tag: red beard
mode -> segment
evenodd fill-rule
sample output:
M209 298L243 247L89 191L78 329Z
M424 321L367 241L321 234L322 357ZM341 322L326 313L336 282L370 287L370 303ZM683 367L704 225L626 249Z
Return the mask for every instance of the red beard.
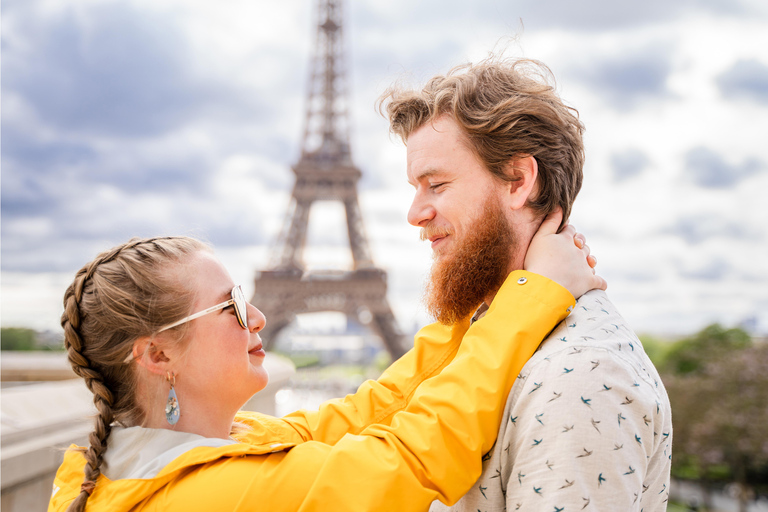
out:
M429 313L442 324L450 325L464 318L477 309L487 296L500 288L508 274L512 255L518 242L498 201L493 197L489 197L483 208L483 212L451 252L435 259L425 292L424 301Z

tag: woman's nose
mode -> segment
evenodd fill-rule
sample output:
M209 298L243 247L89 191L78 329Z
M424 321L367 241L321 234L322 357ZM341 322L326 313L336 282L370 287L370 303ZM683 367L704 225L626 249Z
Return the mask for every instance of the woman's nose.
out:
M247 307L248 311L248 327L249 331L253 332L257 332L261 330L265 327L266 323L266 318L262 312L252 304L248 303Z

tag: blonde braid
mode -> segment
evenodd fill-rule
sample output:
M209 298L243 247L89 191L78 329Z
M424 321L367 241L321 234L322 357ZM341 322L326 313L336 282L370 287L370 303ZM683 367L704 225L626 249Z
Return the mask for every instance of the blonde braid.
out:
M78 331L80 324L80 316L79 305L82 295L85 281L91 277L93 271L101 261L96 260L86 269L80 270L73 284L67 290L65 294L65 312L62 318L62 326L65 332L65 345L70 363L76 374L84 379L87 386L94 395L94 404L98 411L95 421L94 431L89 434L89 446L84 455L87 462L84 470L85 476L80 493L68 509L68 512L80 512L84 510L86 502L93 491L96 482L101 472L100 468L107 445L107 440L111 432L111 424L114 418L112 410L113 400L113 395L104 384L100 373L92 369L88 360L82 352L83 348L83 343Z
M64 312L61 319L68 358L75 373L83 379L94 396L94 404L97 410L94 429L89 436L89 446L83 454L86 460L84 481L80 493L68 508L68 512L82 512L96 485L113 422L120 416L129 422L143 416L134 399L134 373L124 360L131 353L134 339L151 334L162 324L184 315L192 304L190 294L178 293L179 283L168 283L168 270L165 265L197 250L206 250L207 246L196 240L184 237L159 237L147 239L134 239L103 253L79 270L64 296ZM178 302L156 300L164 295L176 295Z

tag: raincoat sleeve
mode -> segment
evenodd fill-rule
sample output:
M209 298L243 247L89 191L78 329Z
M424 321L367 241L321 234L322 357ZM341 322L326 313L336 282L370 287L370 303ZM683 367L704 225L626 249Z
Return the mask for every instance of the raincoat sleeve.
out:
M565 288L543 277L517 270L509 276L491 304L486 316L469 327L453 360L440 374L423 382L416 390L408 405L394 416L389 425L374 424L362 431L360 435L345 435L327 454L298 510L305 512L327 510L330 502L336 511L409 511L426 510L435 498L452 505L468 490L481 474L482 455L490 450L494 444L507 396L520 370L549 332L565 317L575 304L574 298Z
M357 434L371 424L389 424L396 413L404 409L412 398L419 385L427 379L438 374L455 356L469 325L469 317L451 326L446 326L436 323L426 326L417 333L414 339L414 347L390 366L378 380L368 380L361 385L357 392L341 399L331 400L321 405L317 411L298 411L281 418L285 423L296 431L303 441L314 440L333 445L346 434Z

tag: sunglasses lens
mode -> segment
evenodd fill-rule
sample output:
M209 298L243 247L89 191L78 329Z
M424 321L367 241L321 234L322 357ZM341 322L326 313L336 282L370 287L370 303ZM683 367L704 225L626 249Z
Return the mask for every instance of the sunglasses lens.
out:
M248 322L247 315L247 310L246 301L241 288L238 284L238 286L234 287L231 295L234 302L235 309L237 318L239 323L242 327L247 329Z

